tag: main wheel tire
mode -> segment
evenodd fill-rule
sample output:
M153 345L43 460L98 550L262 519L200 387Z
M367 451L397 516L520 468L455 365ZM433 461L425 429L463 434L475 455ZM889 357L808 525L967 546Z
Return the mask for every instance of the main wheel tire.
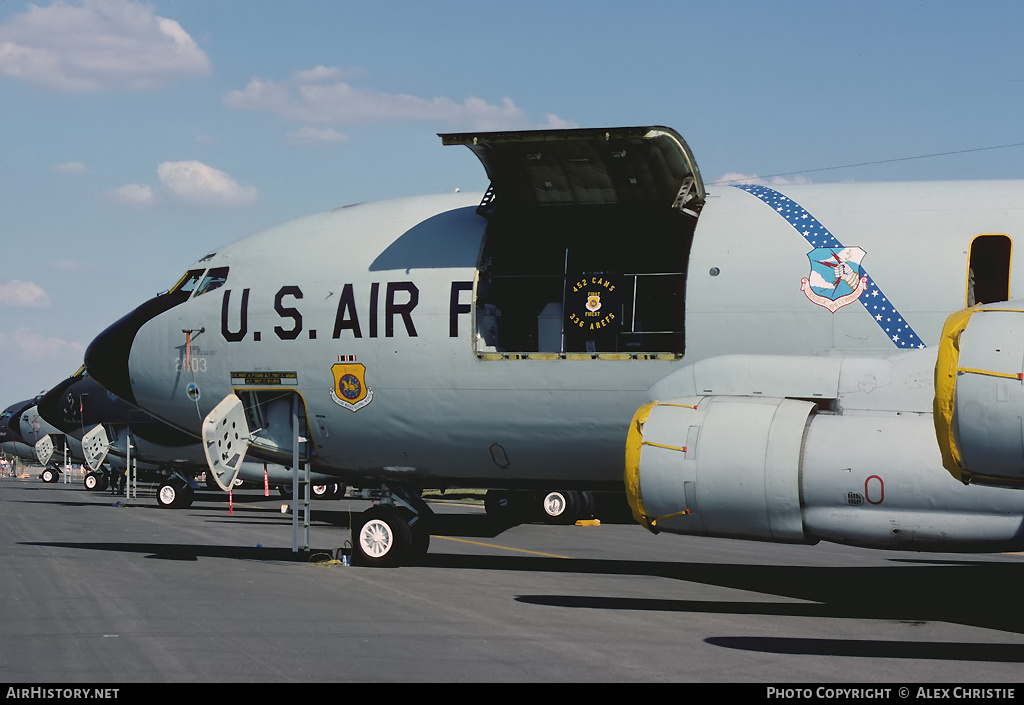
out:
M578 509L579 501L577 493L569 491L551 491L543 495L541 502L542 518L549 523L558 524L566 524L575 522Z
M519 493L503 490L488 490L485 495L484 504L487 517L499 525L506 527L510 526L518 520L520 512L521 498Z
M57 482L59 476L58 472L49 468L45 468L42 472L40 476L41 480L46 483L52 483Z
M364 511L352 527L353 562L359 565L382 567L395 567L402 564L412 546L412 536L408 523L394 508L377 506Z
M430 533L428 531L417 524L417 525L410 527L411 537L410 547L407 562L411 564L420 563L424 558L429 550L430 538Z
M89 491L99 491L101 482L100 479L100 474L95 472L88 472L84 478L84 486Z
M595 517L596 513L596 500L593 492L587 491L578 491L579 503L577 514L577 518L582 519L591 519Z
M429 549L431 535L429 530L427 521L422 519L417 520L416 516L410 509L402 507L396 510L409 526L410 536L410 545L404 563L409 565L418 564L422 562Z
M325 485L312 485L312 498L317 499L336 500L344 497L347 490L347 485L336 483L329 483Z

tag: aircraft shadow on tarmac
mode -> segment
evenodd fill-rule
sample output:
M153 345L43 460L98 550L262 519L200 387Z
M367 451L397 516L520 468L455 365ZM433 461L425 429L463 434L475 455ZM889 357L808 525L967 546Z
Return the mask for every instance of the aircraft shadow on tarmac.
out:
M947 642L825 639L812 638L748 637L712 637L704 640L708 644L739 650L791 655L808 655L941 660L963 662L995 662L1018 663L1024 662L1024 645L1001 643Z
M914 625L938 621L1024 635L1024 614L1018 609L1020 566L1015 563L975 560L958 562L893 560L890 565L871 567L824 567L644 561L542 557L461 555L430 552L419 567L450 569L651 576L747 591L758 595L749 600L703 600L581 595L523 594L514 598L520 603L571 609L621 610L872 620L880 620ZM1024 644L756 637L748 636L717 636L706 639L707 643L725 648L769 653L1001 662L1024 662ZM141 554L150 559L188 561L209 558L262 561L307 562L331 558L334 551L293 552L287 548L144 543L26 542L30 545ZM785 601L764 600L773 596Z
M621 572L654 574L685 581L739 589L803 602L722 601L655 599L569 595L519 595L516 600L526 603L580 609L638 610L690 613L809 617L813 618L879 620L915 625L942 622L1024 634L1024 616L1014 605L1021 572L1019 564L970 560L959 562L894 560L892 565L873 567L822 567L684 563L659 564L622 562L616 566ZM1002 643L946 642L719 636L706 639L707 643L726 648L767 653L969 661L1024 662L1024 644Z
M829 567L590 559L567 559L540 556L468 555L439 553L436 545L419 564L424 568L650 576L746 591L757 595L749 600L707 600L621 597L617 596L522 594L515 598L521 603L572 609L631 610L683 613L731 614L890 621L913 625L937 621L1024 635L1024 611L1019 609L1019 587L1022 569L1019 563L966 557L962 560L915 558L890 559L887 565L864 567ZM724 648L771 653L1003 662L1024 662L1024 644L717 636L705 641ZM288 548L145 543L25 542L30 545L141 554L150 559L188 561L209 558L262 561L307 562L332 557L338 550L295 552ZM495 523L482 514L443 514L441 536L495 537L509 527ZM351 514L347 511L313 507L310 518L347 529ZM252 511L254 518L291 524L291 515L267 514L266 510L235 507L236 515Z

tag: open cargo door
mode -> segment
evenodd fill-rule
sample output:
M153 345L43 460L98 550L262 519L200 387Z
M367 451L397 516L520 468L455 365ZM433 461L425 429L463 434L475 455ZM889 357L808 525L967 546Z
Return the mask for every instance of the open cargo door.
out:
M478 211L489 219L474 290L475 352L484 359L515 359L614 355L641 358L682 355L684 343L684 306L686 267L696 221L706 198L704 186L689 147L678 133L666 127L615 128L440 134L444 145L465 145L480 159L492 183Z

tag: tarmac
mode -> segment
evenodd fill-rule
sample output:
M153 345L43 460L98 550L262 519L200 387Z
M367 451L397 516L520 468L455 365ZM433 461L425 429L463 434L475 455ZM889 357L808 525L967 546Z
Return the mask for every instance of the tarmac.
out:
M502 529L488 519L479 505L445 501L431 502L443 523L422 564L388 569L344 565L350 518L369 504L351 499L313 501L309 550L293 551L294 528L280 496L253 489L226 493L199 491L190 509L160 509L151 497L127 498L86 491L80 482L45 484L35 474L0 479L0 684L270 683L363 682L655 683L840 684L1014 684L1024 672L1024 610L1020 609L1024 556L1013 554L958 555L885 552L826 544L803 546L651 534L636 524L607 520L576 527L529 523Z

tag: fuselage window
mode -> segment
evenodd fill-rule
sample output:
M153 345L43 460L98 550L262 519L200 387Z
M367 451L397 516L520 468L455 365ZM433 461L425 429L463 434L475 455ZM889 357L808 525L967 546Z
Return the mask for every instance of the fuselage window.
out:
M1008 236L1000 234L976 236L971 244L967 283L966 303L968 308L975 305L1009 300L1010 269L1012 242Z

